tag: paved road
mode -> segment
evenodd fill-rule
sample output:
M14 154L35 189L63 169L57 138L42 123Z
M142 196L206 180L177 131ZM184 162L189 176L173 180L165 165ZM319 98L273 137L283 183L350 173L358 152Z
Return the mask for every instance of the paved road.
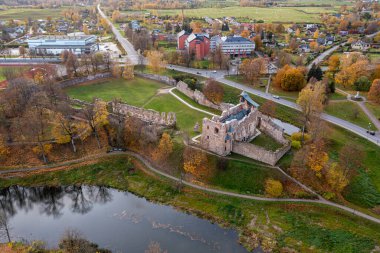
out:
M168 68L196 75L202 76L208 78L213 78L227 85L247 92L285 106L300 111L300 107L296 103L283 99L278 99L274 98L272 94L264 92L242 84L223 78L227 71L218 71L202 70L173 65L169 65ZM357 125L336 117L323 113L320 117L330 123L334 124L352 132L380 146L380 136L378 132L375 136L369 135L366 131L368 130Z
M344 42L331 48L327 50L321 54L310 63L307 67L308 71L312 66L313 64L318 65L327 57L330 55L340 47L340 46L345 44L347 42Z
M103 12L100 8L100 4L98 4L97 8L100 15L105 19L106 19L112 30L116 38L127 53L127 56L133 65L137 65L139 62L139 56L138 52L134 49L133 45L127 40L113 24L109 19Z
M139 160L151 171L164 177L172 180L182 184L199 190L205 192L211 193L244 199L254 200L258 201L275 202L282 202L305 203L309 203L320 204L334 207L348 212L354 215L376 223L380 224L380 219L371 216L351 208L328 201L320 197L320 199L316 200L304 199L282 198L271 198L248 195L231 192L227 191L219 190L207 187L194 184L168 174L157 169L152 166L150 162L137 153L129 151L123 152L105 153L97 155L93 155L79 159L54 165L37 167L11 170L1 170L0 175L4 175L12 173L29 172L37 171L43 169L63 166L68 165L73 165L73 164L109 156L124 154L135 157Z

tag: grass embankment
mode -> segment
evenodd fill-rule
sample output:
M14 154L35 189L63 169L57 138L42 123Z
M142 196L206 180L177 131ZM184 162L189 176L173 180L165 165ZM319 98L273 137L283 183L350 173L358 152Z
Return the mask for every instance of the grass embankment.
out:
M204 113L194 110L190 108L186 105L182 103L170 94L162 94L154 97L144 106L144 108L151 109L158 111L169 112L175 112L177 120L177 126L181 130L188 133L192 136L199 134L194 132L194 125L198 122L201 128L203 118L211 116Z
M185 187L180 193L170 181L143 171L144 167L137 161L132 159L134 166L123 156L100 161L96 164L86 165L75 169L45 173L20 178L0 179L0 186L5 187L13 185L27 186L87 184L107 186L122 190L127 190L137 195L143 196L151 200L168 204L220 223L234 226L241 231L241 240L246 246L251 247L260 239L263 246L270 244L277 248L282 247L293 248L302 252L370 252L375 246L380 244L380 226L343 212L324 206L312 204L282 203L275 203L254 201L204 193L197 190ZM135 173L129 173L127 168L136 167Z
M175 88L172 92L185 101L189 104L200 109L207 111L214 114L219 115L221 114L221 111L205 106L201 105L197 103L193 100L178 90L176 89Z
M159 89L168 87L161 83L151 80L140 78L136 78L132 80L116 79L112 79L105 81L97 83L93 83L74 86L70 87L65 90L69 96L75 98L87 101L91 101L94 97L102 99L106 101L111 101L115 98L120 98L122 101L135 106L142 106L153 97L155 96Z
M364 128L368 128L368 125L371 121L356 103L348 101L344 101L340 102L336 102L330 103L325 107L325 112L336 117L340 118L360 126Z

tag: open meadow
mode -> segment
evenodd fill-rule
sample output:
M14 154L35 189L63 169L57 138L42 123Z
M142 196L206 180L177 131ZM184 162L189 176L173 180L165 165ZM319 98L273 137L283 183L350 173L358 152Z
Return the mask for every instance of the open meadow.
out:
M320 14L325 13L331 13L336 11L336 7L274 7L270 8L250 7L246 7L242 8L237 6L233 7L219 8L209 8L189 9L185 9L184 13L186 17L191 17L202 18L206 16L213 18L220 18L230 16L237 18L242 18L247 17L251 19L262 20L266 22L283 22L287 23L298 22L309 22L320 23ZM158 15L179 15L182 11L179 9L175 9L171 10L158 10Z

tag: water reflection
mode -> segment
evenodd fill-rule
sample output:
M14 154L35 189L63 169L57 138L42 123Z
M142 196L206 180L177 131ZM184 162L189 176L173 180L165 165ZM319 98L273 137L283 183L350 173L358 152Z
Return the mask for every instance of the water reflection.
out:
M0 190L0 209L7 218L14 216L17 212L17 210L22 210L27 212L37 205L41 214L58 218L63 214L62 210L64 207L63 199L66 195L71 201L70 208L73 213L85 214L92 210L94 203L100 203L104 204L112 200L112 196L109 191L109 189L103 186L73 186L53 187L49 186L45 187L40 187L26 188L18 186L14 186L6 188Z
M51 247L56 247L62 234L68 229L78 230L90 241L115 252L144 252L151 241L159 242L164 249L171 253L177 252L188 253L207 253L211 252L226 253L245 253L245 249L237 243L237 233L229 229L223 229L218 226L207 221L178 211L171 207L151 202L127 192L121 192L114 189L101 186L77 186L51 187L39 187L27 188L16 186L0 189L0 241L19 240L31 241L36 240L43 240Z

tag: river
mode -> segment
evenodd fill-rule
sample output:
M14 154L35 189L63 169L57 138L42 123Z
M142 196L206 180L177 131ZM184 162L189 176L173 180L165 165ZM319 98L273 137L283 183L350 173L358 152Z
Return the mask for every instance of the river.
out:
M16 186L0 190L0 203L2 212L6 214L11 240L15 241L22 240L44 240L49 247L57 247L60 238L69 228L78 231L88 239L101 247L109 249L113 252L144 252L151 241L157 242L169 253L183 252L199 253L208 252L233 253L248 252L237 242L238 236L235 230L222 228L203 219L178 211L172 207L150 202L145 199L134 195L130 193L104 187L75 186L59 187L39 187L27 188ZM2 241L6 241L7 237L3 236Z

